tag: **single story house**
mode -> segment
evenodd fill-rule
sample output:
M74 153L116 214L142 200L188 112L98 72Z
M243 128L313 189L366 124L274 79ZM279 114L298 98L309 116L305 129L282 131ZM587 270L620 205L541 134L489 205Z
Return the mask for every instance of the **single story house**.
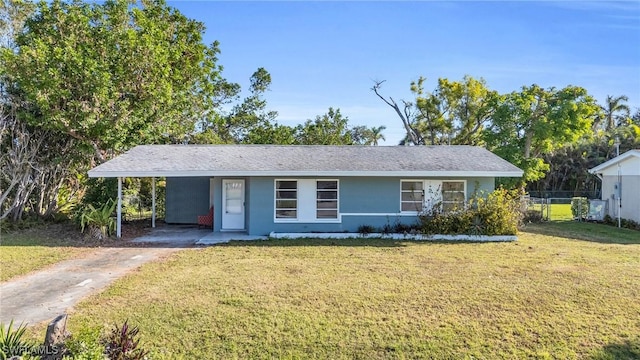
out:
M496 177L521 177L523 171L484 148L470 146L301 146L259 145L141 145L88 171L90 177L118 177L120 190L122 177L166 177L165 222L180 224L195 224L198 215L206 214L213 207L213 231L242 231L252 235L264 235L274 232L356 232L360 225L382 227L386 224L415 222L420 211L440 203L445 210L460 206L476 191L493 191Z
M640 222L640 149L628 151L589 170L590 173L596 175L602 182L602 189L601 194L602 200L608 201L608 214L615 218L619 217Z

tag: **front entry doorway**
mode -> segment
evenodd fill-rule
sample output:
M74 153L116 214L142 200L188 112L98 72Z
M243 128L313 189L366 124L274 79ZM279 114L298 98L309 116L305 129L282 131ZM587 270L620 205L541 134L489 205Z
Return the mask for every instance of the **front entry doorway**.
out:
M241 179L222 179L222 198L223 202L222 207L222 230L245 230L245 180Z

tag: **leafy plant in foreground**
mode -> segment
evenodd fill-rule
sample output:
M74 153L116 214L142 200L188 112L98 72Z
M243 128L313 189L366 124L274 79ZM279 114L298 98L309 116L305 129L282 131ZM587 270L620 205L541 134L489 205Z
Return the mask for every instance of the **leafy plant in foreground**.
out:
M23 339L24 334L26 330L26 324L21 324L15 329L13 329L13 321L12 319L6 329L4 324L0 323L0 360L5 360L15 356L21 356L29 352L31 348L31 344Z
M109 200L101 208L95 208L92 204L88 204L80 219L81 230L83 233L87 225L92 231L91 235L100 240L111 235L115 229L116 223L112 215L116 205L115 201Z
M109 359L114 360L139 360L144 359L149 352L137 347L139 344L139 339L136 339L140 329L136 326L130 327L127 319L121 327L115 326L106 339L106 348L105 352Z
M99 328L83 328L75 333L68 339L66 341L64 345L67 352L63 359L64 360L105 360L105 347L100 340L100 336L101 332Z

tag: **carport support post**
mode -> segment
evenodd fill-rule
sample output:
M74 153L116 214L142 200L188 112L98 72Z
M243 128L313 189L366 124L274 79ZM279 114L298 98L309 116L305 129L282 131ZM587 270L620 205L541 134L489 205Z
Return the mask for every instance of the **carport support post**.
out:
M116 234L117 238L121 238L121 230L122 210L121 212L122 204L122 178L118 176L118 183L117 204L117 215Z
M156 212L156 178L152 176L152 228L155 228Z

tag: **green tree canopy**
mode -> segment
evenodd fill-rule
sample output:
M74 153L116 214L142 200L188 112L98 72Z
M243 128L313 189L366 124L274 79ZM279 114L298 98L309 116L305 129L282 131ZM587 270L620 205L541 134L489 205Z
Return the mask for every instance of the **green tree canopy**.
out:
M38 4L35 15L26 21L24 30L16 39L17 51L3 49L2 60L9 83L18 88L37 111L27 119L31 125L60 131L80 141L87 153L92 153L98 161L140 143L180 142L193 131L195 122L203 118L213 117L218 106L238 92L238 85L229 83L221 77L221 67L217 64L218 44L205 45L202 41L203 24L187 18L160 0L141 1L109 0L100 4L90 4L76 0L69 3L56 0L50 3L42 2Z
M602 126L606 131L610 131L617 127L625 124L629 122L630 112L630 108L626 103L629 98L625 95L615 97L608 95L604 105L600 106L601 112L596 118L593 124L593 129L597 130Z
M431 92L425 91L424 86L426 79L422 77L411 83L411 90L415 97L414 101L403 101L402 109L392 97L386 98L380 94L380 89L383 82L377 82L372 89L376 95L388 105L393 108L402 121L407 134L404 143L415 145L462 144L482 145L482 130L490 121L500 97L497 92L489 89L483 79L476 79L470 76L466 76L460 81L451 81L445 78L438 79L437 87Z
M314 120L308 120L303 124L297 126L295 130L295 136L296 144L305 145L352 145L353 141L348 123L348 118L342 116L339 109L330 108L326 114L316 116Z
M588 95L586 90L580 87L570 86L560 89L553 88L545 89L535 85L523 87L521 91L508 94L497 108L490 125L484 132L484 138L488 148L525 171L524 181L528 182L537 180L543 177L550 166L543 161L543 155L569 142L573 142L585 135L590 133L592 122L599 108L593 99Z

